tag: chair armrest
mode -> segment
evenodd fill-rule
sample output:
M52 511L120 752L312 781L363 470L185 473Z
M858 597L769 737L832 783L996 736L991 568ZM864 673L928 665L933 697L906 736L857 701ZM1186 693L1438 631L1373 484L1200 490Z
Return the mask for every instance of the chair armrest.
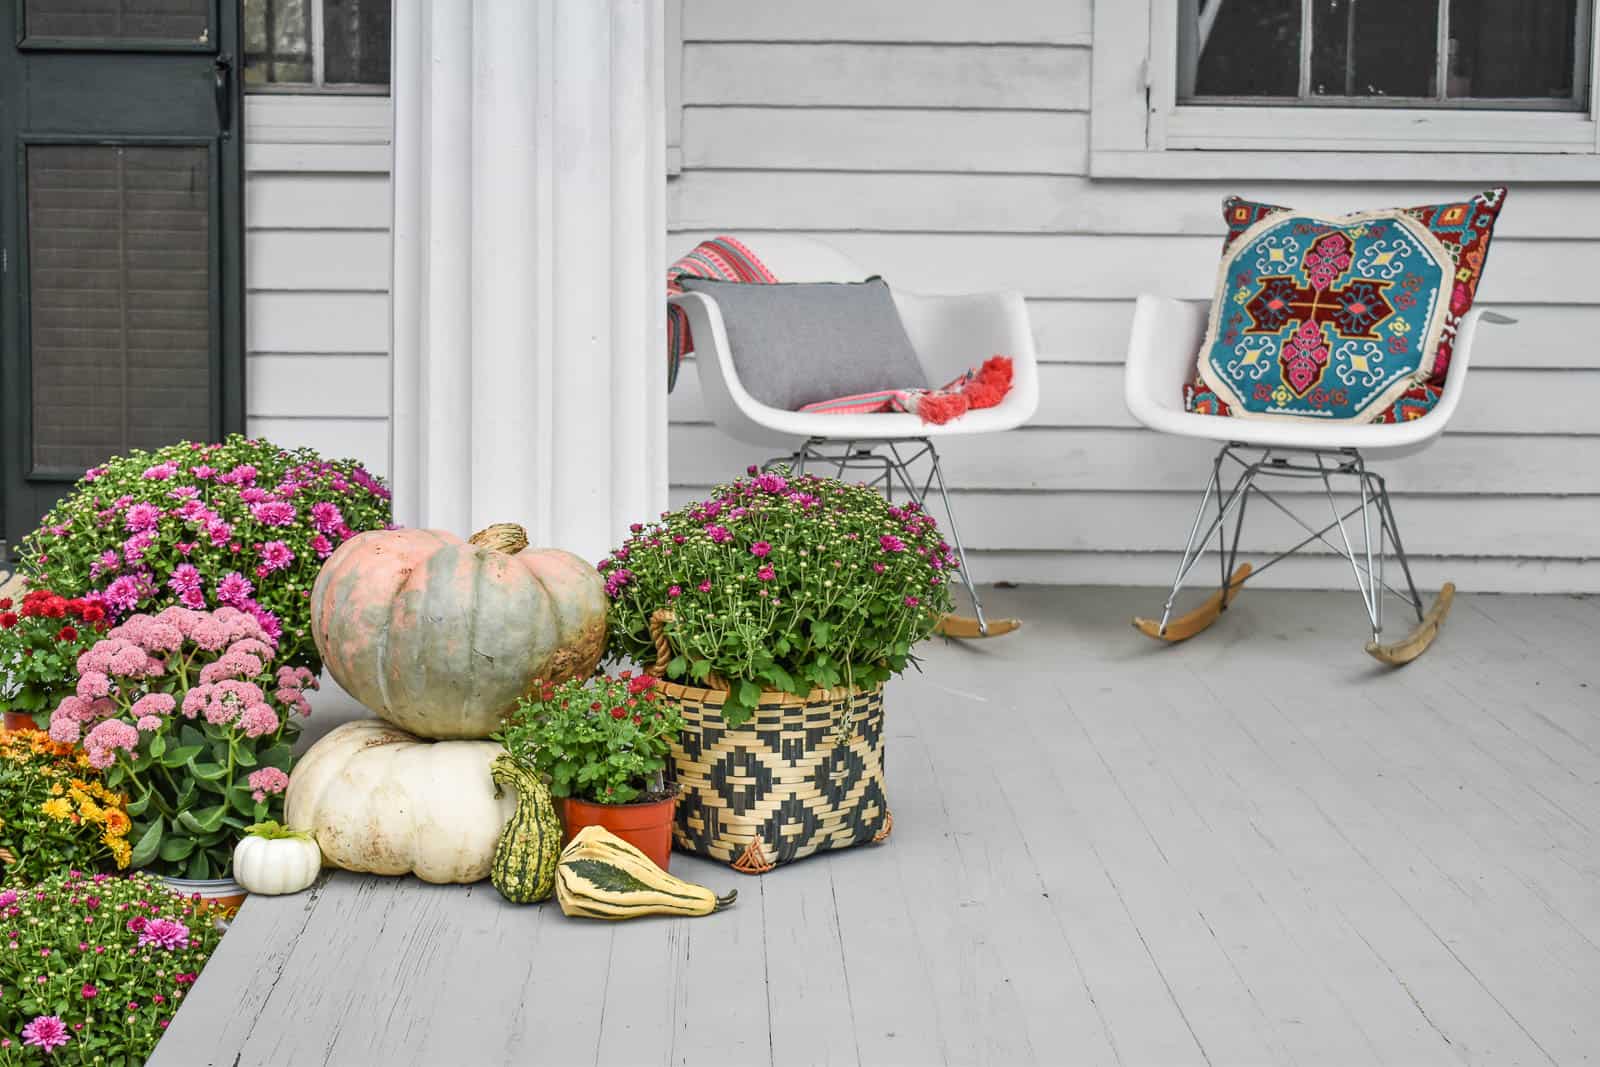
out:
M1155 409L1182 410L1183 387L1193 377L1197 354L1205 332L1208 310L1205 306L1153 295L1141 295L1137 302L1125 367L1125 402L1131 414L1142 422L1147 422L1145 415Z
M1449 366L1438 404L1423 417L1445 422L1453 415L1461 400L1479 324L1485 322L1496 325L1512 325L1519 320L1484 307L1473 307L1462 319L1457 328Z

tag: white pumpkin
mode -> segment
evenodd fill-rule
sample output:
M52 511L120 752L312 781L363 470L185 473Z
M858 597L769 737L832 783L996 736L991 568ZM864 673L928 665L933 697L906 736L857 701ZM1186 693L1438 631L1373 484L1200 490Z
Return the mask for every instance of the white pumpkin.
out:
M497 799L489 767L503 747L488 741L425 741L374 717L342 724L316 743L295 766L286 795L285 822L312 831L326 864L348 870L388 875L416 874L421 880L437 883L472 883L488 877L502 828L515 811L516 799L510 790Z
M288 830L274 822L251 827L251 833L239 842L234 852L232 874L235 881L249 893L259 895L280 895L298 893L310 887L315 881L323 864L320 848L310 834Z

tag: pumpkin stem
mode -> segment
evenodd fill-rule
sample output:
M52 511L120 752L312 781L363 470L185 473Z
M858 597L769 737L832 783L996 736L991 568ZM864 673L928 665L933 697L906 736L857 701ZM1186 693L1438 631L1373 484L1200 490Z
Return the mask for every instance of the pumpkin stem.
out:
M529 542L525 529L520 525L513 523L495 523L473 534L468 543L510 555L518 554L529 546Z

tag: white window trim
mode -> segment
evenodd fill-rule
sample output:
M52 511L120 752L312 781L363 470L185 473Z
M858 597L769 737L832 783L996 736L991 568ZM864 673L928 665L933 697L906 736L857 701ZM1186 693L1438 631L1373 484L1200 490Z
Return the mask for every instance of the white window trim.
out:
M1215 179L1269 180L1576 181L1600 179L1599 68L1600 18L1592 20L1590 98L1587 112L1495 111L1316 107L1237 107L1181 105L1176 101L1178 0L1121 0L1094 4L1094 49L1090 173L1095 178Z

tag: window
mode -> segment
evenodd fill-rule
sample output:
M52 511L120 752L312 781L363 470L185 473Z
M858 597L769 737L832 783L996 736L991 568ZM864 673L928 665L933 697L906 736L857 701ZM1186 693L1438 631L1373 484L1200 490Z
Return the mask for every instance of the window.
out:
M1180 102L1258 103L1291 101L1299 105L1508 108L1582 110L1587 106L1588 49L1576 43L1587 38L1587 6L1576 0L1308 0L1186 0L1180 6L1177 97Z
M1097 176L1270 179L1465 180L1592 180L1600 176L1600 128L1594 118L1595 0L1123 0L1095 6L1090 172Z
M244 0L245 84L248 91L330 91L387 93L390 79L390 0Z

